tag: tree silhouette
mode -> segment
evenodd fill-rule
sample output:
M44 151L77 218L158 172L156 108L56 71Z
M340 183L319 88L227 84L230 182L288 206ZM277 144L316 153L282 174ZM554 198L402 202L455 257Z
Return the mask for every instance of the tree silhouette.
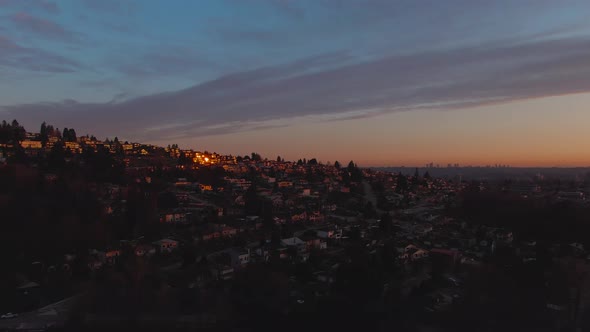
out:
M48 128L45 121L41 125L40 129L40 133L39 138L41 142L43 147L45 147L48 141L48 136L49 138L48 132Z
M255 161L257 162L262 160L262 158L260 154L253 152L251 154L251 160Z

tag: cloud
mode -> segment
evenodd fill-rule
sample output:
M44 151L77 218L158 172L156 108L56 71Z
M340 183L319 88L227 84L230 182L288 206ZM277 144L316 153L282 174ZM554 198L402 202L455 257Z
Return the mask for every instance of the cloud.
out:
M276 9L280 12L290 17L295 19L300 20L304 19L306 13L304 9L296 4L296 1L290 0L271 0L270 2L274 7Z
M113 14L117 14L130 15L134 13L137 8L137 4L133 1L129 0L125 1L115 0L82 0L81 2L88 8L92 10L96 10L106 12Z
M206 68L214 68L219 67L217 63L197 52L181 47L166 47L160 44L158 51L149 52L130 61L120 63L115 66L118 71L128 76L137 78L154 77L159 77L172 75L185 74ZM113 63L119 62L118 59L113 59Z
M221 38L229 42L255 42L259 43L274 42L286 42L285 37L276 31L241 27L238 30L234 27L219 27L214 30Z
M10 39L6 37L0 36L0 67L6 67L22 69L39 72L61 73L72 72L76 71L81 68L81 65L75 61L62 56L39 49L25 47L21 46Z
M78 128L101 135L127 136L131 139L164 140L170 138L213 135L252 130L257 127L285 125L290 119L309 116L322 117L328 120L356 119L392 112L410 111L418 109L454 109L505 102L522 99L569 94L590 91L590 40L583 38L543 40L532 43L495 44L402 56L394 56L322 70L323 65L333 62L347 63L348 56L343 53L319 55L280 66L270 67L233 74L183 90L100 104L74 103L45 103L8 106L4 108L21 122L36 125L45 119L64 126Z
M31 1L21 0L0 0L0 9L4 7L5 8L17 8L31 10L35 10L35 9L51 14L56 14L60 13L59 6L54 2L49 1L45 0L35 0Z
M67 30L60 25L54 22L37 17L35 17L23 12L19 12L11 16L10 19L17 28L31 32L38 36L45 38L61 41L74 42L76 38L73 33Z

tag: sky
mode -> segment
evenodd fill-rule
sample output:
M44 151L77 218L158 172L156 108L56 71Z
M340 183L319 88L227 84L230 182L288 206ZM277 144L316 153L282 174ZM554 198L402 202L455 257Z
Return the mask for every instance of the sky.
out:
M43 120L57 127L75 128L78 133L165 145L176 143L182 147L238 155L256 152L273 159L278 155L291 160L306 157L326 162L355 160L360 166L423 165L430 162L481 165L502 163L517 166L590 166L590 2L583 0L197 0L0 0L0 119L16 119L30 131L36 131Z

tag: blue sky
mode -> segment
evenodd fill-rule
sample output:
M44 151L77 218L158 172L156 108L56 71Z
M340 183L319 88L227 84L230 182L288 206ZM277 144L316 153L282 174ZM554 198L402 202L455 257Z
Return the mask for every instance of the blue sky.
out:
M375 135L371 124L359 121L368 118L380 119L399 112L418 112L426 117L428 112L461 110L490 105L502 107L513 102L588 92L590 86L590 2L579 0L507 0L489 1L467 0L181 0L0 0L0 114L2 118L15 118L34 129L43 121L92 133L160 143L176 141L198 149L202 141L233 153L259 149L275 152L277 147L260 145L249 148L233 143L249 132L265 132L271 137L285 133L284 128L300 128L303 132L309 123L323 123L326 131L336 122L345 121L347 127L364 135ZM282 146L294 156L305 153L302 147ZM326 152L334 150L326 145L323 154L328 158L339 157Z

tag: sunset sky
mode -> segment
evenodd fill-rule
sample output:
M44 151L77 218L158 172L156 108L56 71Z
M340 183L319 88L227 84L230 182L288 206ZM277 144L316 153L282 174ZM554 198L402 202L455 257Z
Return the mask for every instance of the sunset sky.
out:
M356 161L360 166L422 165L428 162L481 165L501 163L517 166L590 166L590 0L573 0L207 0L0 0L0 120L16 119L30 131L37 131L43 120L59 128L72 127L79 133L166 145L176 143L182 147L241 155L256 151L266 157L292 159L315 157L322 161Z

